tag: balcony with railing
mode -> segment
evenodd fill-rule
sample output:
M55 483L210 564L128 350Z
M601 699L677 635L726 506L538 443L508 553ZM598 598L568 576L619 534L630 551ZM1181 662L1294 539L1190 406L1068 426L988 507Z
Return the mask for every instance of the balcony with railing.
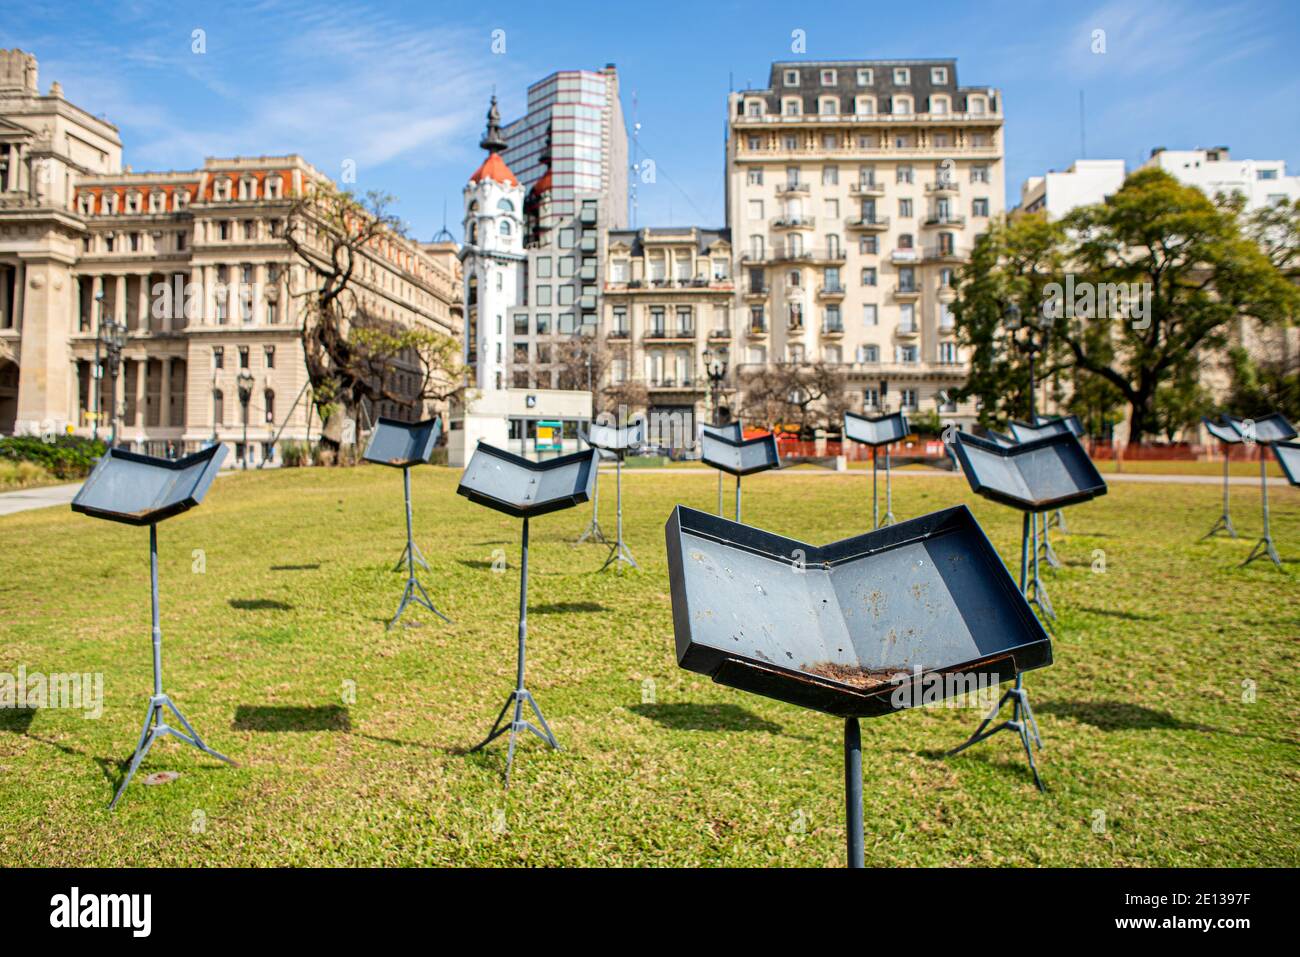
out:
M884 196L886 189L885 183L879 181L863 182L859 181L850 184L850 193L855 195L874 196Z
M844 298L846 291L844 286L838 283L819 286L817 292L818 299L829 300L836 300Z
M777 184L776 191L779 194L809 194L811 185L807 182L788 182L781 184Z
M920 288L914 283L903 283L899 282L894 288L892 292L895 299L907 301L917 299L921 294Z
M765 282L759 283L751 282L745 285L743 292L743 297L747 299L764 299L770 295L771 287Z
M959 191L959 187L956 180L949 179L947 180L940 180L926 184L925 188L926 194L937 195L956 195Z
M771 222L772 228L778 231L796 229L814 229L816 223L815 216L795 215L784 215L773 218Z
M940 228L944 227L961 228L965 226L966 222L966 217L961 215L935 212L926 217L923 225L927 228Z
M921 260L919 249L908 247L909 248L899 247L891 251L890 256L891 262L898 263L915 263Z
M924 250L924 259L928 262L935 262L964 263L969 257L969 250L961 247L937 245L928 247Z
M715 341L728 340L732 339L732 333L730 327L715 327L710 332L708 338Z
M890 224L890 217L886 215L873 215L869 216L850 217L846 222L848 230L859 230L871 232L882 232L888 229Z
M757 321L751 319L746 326L747 335L751 338L766 337L768 334L768 325L765 319Z
M845 329L841 318L833 320L828 319L823 321L820 332L822 336L830 338L838 338L843 336Z
M900 322L895 328L895 335L899 337L908 339L916 337L919 333L919 325L914 322Z

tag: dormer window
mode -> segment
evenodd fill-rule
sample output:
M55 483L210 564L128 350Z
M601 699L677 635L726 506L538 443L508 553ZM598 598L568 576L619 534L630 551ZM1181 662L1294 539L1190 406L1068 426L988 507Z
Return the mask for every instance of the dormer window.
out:
M834 115L839 113L839 101L837 97L822 97L819 101L819 113L822 115Z
M970 96L968 99L968 111L973 114L984 114L987 109L987 101L985 97L981 96Z
M498 210L508 213L513 213L515 209L513 202L508 199L504 198L498 201L497 206Z
M174 194L174 208L178 210L186 208L190 200L191 195L189 190L180 190Z
M895 85L902 86L910 85L911 80L910 75L910 68L899 68L893 69L893 81Z
M215 201L229 201L232 193L232 184L230 180L224 178L215 181L213 188L213 197Z
M141 209L141 195L137 192L130 192L126 198L126 205L125 209L127 214L138 214Z
M858 86L869 86L873 84L874 80L874 73L873 69L867 68L861 68L857 70L856 78Z
M870 115L875 113L876 109L876 102L874 96L866 95L860 95L855 97L854 106L854 112L858 115Z
M120 198L116 192L109 194L108 201L108 212L111 214L117 214L119 211Z
M149 201L149 209L150 213L161 213L166 211L166 195L162 190L155 189L150 192Z
M911 96L897 95L892 98L892 113L896 115L907 115L913 112Z
M745 102L745 114L752 117L762 116L764 112L764 104L762 100L752 99Z
M946 115L949 111L949 97L942 95L935 95L930 98L930 113L938 115Z
M935 67L931 69L931 83L938 85L946 85L948 82L948 72L946 67Z
M269 199L278 199L282 198L283 182L283 178L279 176L268 176L264 182L266 197Z
M833 69L824 69L820 71L820 82L822 86L835 86L837 82L837 71Z
M789 69L784 71L784 76L783 81L785 86L790 87L795 87L799 86L799 71L796 69Z
M797 116L801 114L801 100L796 97L789 97L782 100L782 114L786 116Z
M84 216L92 215L94 208L94 198L93 194L82 194L78 200L78 206L80 214Z
M242 201L247 201L256 197L255 181L250 177L243 177L239 183L239 199Z

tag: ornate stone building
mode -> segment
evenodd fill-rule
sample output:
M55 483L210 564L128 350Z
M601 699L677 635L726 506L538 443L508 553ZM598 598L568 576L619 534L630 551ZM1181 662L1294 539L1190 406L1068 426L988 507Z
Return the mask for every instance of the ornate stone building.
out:
M35 58L20 51L0 51L0 153L5 160L0 223L0 432L111 431L130 447L158 454L194 449L211 440L228 441L242 460L245 410L238 399L240 378L252 385L247 411L248 461L273 458L272 438L305 439L311 425L303 392L306 376L300 340L300 309L310 276L283 239L287 216L296 199L327 178L299 156L212 158L195 170L139 173L123 167L117 129L65 101L56 83L44 97L38 92ZM460 336L460 270L453 244L419 244L395 235L367 249L353 282L360 306L376 316ZM118 365L109 364L101 334L112 322L125 327ZM427 410L395 406L370 412L414 418Z

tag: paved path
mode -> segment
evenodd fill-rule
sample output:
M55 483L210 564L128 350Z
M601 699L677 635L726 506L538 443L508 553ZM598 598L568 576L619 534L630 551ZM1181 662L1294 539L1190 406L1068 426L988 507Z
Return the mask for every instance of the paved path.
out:
M68 506L82 483L69 484L0 493L0 516L51 506ZM1106 482L1126 482L1168 484L1222 485L1222 477L1205 475L1165 475L1133 473L1104 474ZM717 476L715 470L702 468L672 468L633 467L625 469L625 475L650 474L656 475ZM902 469L894 471L894 478L926 477L957 478L961 474L944 470L928 469ZM808 477L827 476L866 475L862 469L838 472L827 469L786 470L787 474ZM1259 479L1255 477L1234 476L1229 479L1231 485L1257 487ZM1270 477L1269 487L1285 487L1288 483L1284 478ZM608 474L611 470L606 466L602 471ZM229 469L219 474L229 474Z

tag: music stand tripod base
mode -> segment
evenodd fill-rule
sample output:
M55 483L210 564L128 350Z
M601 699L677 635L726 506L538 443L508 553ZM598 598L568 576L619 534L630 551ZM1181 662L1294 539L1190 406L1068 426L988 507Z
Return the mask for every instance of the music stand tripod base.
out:
M149 526L153 686L141 732L126 773L107 807L113 811L156 740L169 735L229 765L236 763L207 745L163 689L157 534L157 523L201 503L226 454L224 445L213 445L195 454L175 461L139 455L113 447L102 457L72 502L73 511L125 524ZM168 724L167 711L173 716L181 729Z

